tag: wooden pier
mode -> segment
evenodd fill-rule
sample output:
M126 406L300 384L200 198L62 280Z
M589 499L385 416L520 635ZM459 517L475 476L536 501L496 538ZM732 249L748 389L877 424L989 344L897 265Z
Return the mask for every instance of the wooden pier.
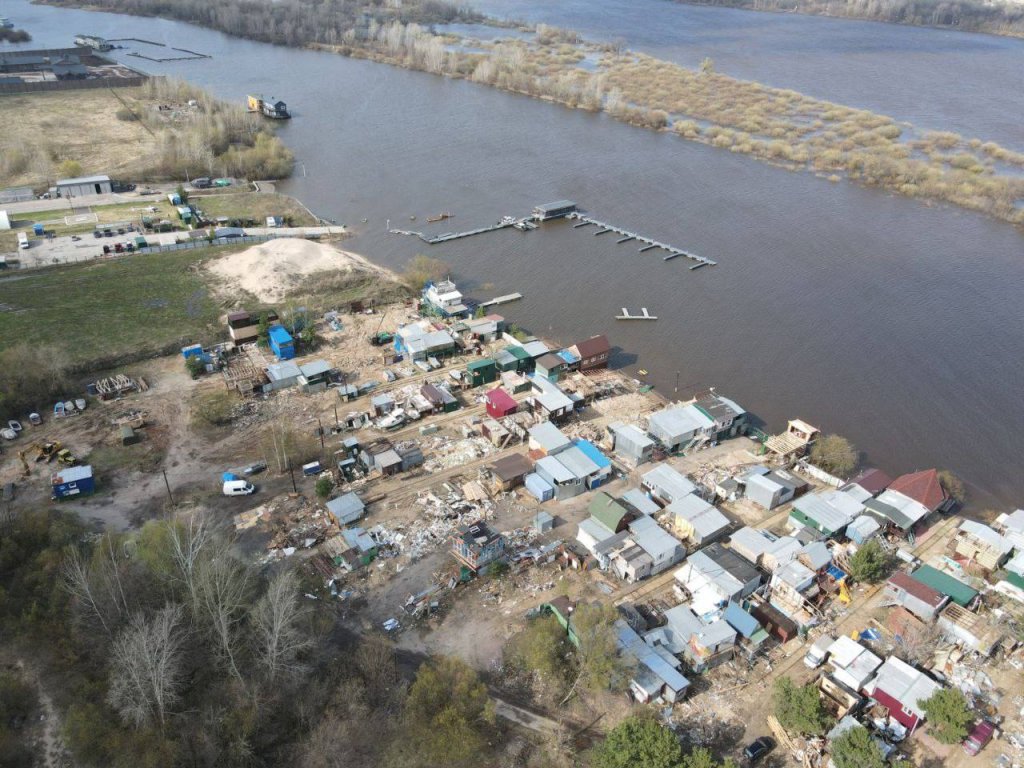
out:
M434 236L429 236L421 232L393 229L388 230L392 234L398 234L418 237L422 241L430 245L446 242L512 227L525 231L535 227L529 217L518 219L511 217L506 217L495 224L462 232L446 233Z
M623 243L634 240L645 244L638 251L643 252L656 248L660 248L669 254L663 258L667 261L681 256L697 263L691 269L707 266L715 266L717 262L668 244L662 243L638 234L589 217L577 212L569 213L567 218L576 219L579 223L572 225L576 228L589 224L593 224L600 228L594 235L598 236L609 232L616 232L623 237L616 242ZM634 317L620 319L635 319Z
M620 320L658 320L657 316L650 315L647 308L643 307L640 315L631 315L627 309L623 306L621 315L615 316L615 319Z

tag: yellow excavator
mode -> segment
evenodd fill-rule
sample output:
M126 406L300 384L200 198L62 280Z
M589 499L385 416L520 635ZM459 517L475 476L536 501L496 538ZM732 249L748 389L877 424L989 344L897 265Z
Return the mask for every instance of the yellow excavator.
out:
M46 442L33 444L30 448L35 450L36 454L33 460L37 463L44 461L49 464L55 459L64 464L73 465L77 463L77 458L73 455L69 449L63 447L59 441L50 441Z

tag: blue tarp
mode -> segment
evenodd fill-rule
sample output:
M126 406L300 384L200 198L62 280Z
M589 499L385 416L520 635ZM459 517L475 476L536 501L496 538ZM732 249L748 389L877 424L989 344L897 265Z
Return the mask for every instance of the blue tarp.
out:
M830 565L826 571L832 578L838 582L845 578L846 578L847 574L843 571L834 565Z
M859 636L861 640L874 641L878 641L882 639L881 633L876 629L870 628L860 632Z
M241 479L233 473L229 472L224 472L222 475L222 482L228 482L233 481Z

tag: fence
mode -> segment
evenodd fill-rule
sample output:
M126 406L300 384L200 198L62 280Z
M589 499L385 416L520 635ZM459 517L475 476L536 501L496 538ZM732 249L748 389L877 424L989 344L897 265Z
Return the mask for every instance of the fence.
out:
M11 261L9 255L6 262L0 260L0 269L36 269L95 261L105 262L119 260L141 254L144 255L196 250L212 247L264 242L281 237L294 237L294 235L280 234L268 234L266 235L250 235L238 237L193 240L180 243L147 247L128 252L103 254L101 250L90 255L74 256L55 256L48 262L33 260L28 262L20 261Z
M141 86L150 78L140 75L131 77L114 77L95 79L76 80L69 79L63 80L11 83L0 83L0 94L89 89Z

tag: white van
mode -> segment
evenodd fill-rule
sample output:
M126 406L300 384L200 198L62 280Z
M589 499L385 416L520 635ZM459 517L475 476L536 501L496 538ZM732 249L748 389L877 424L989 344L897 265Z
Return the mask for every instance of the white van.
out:
M805 665L809 668L814 669L822 665L828 657L828 649L836 639L830 635L820 636L806 653L803 660Z
M244 480L231 480L223 482L223 494L226 496L233 496L248 495L254 493L256 489L252 484Z
M27 234L24 232L19 232L17 235L18 244L20 249L27 249L31 246Z

